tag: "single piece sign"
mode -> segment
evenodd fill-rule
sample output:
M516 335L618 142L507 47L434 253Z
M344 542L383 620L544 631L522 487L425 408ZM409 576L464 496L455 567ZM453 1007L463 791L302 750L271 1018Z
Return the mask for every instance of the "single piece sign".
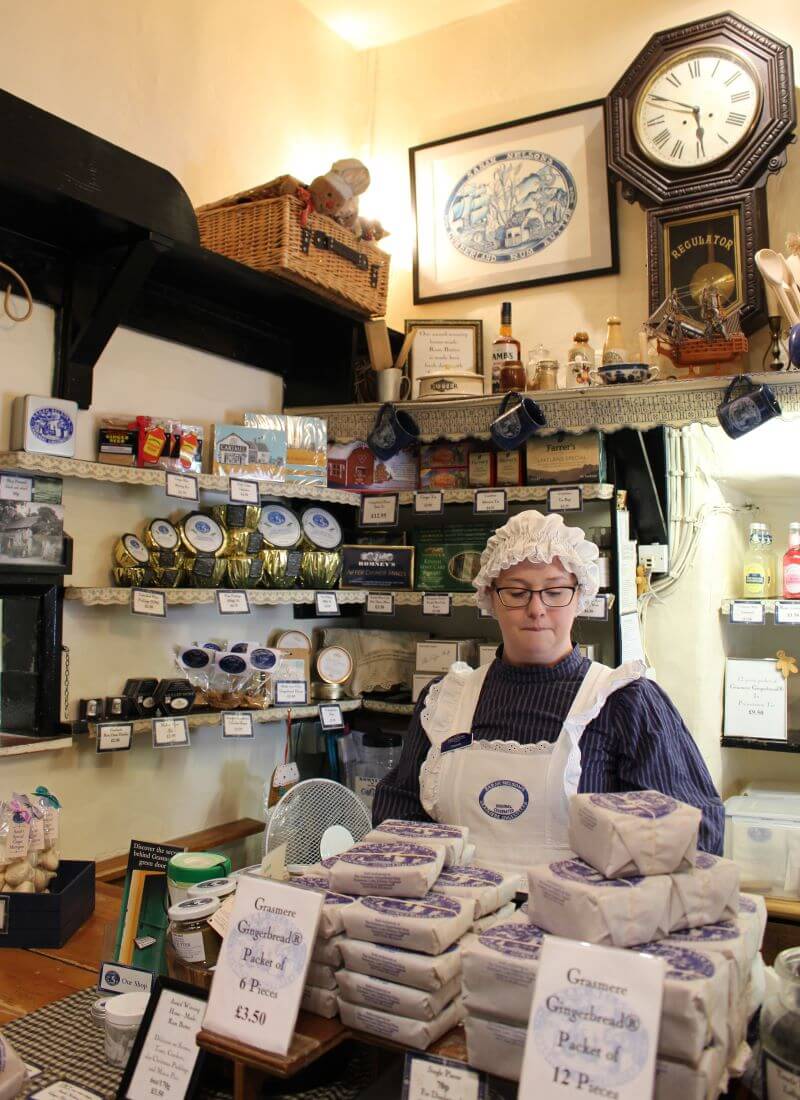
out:
M451 613L451 598L450 594L432 594L424 593L422 601L422 612L424 615L439 616L449 616Z

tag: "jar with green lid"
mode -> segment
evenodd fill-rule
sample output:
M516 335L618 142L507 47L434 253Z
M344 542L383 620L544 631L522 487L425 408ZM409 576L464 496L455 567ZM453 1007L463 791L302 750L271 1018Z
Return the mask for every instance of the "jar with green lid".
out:
M208 917L212 916L220 907L220 898L209 896L193 896L168 907L169 924L167 932L169 943L177 959L183 964L200 969L210 969L216 965L221 944L221 937L208 923Z
M228 877L231 870L231 862L229 858L219 853L207 852L181 852L174 855L168 863L167 874L170 900L173 905L187 898L189 887L210 878Z
M218 878L208 879L189 887L188 897L216 897L221 903L225 898L237 891L237 881L232 875Z

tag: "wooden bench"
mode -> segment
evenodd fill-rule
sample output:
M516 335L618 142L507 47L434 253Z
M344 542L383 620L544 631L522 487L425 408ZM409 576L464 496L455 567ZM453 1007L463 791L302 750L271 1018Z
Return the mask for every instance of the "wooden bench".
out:
M184 836L165 841L167 845L184 848L190 851L214 851L262 832L265 826L263 822L250 818L245 818L212 827ZM124 879L127 870L128 852L96 863L96 882L113 883Z

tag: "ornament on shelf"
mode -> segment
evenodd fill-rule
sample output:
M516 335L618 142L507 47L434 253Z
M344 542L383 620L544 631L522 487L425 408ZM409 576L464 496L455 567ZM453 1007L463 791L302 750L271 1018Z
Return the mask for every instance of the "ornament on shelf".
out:
M776 655L777 659L777 668L782 674L784 679L788 679L790 675L798 673L797 660L794 656L788 654L783 650L778 650Z

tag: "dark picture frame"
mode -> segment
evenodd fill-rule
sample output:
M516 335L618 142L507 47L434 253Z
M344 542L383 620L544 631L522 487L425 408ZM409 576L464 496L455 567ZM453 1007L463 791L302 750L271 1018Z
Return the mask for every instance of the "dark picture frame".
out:
M409 150L412 201L415 223L413 286L415 304L450 300L619 273L616 195L608 174L605 138L605 100L599 99L417 145ZM584 142L575 141L575 126L585 128ZM451 277L443 273L449 264ZM588 247L588 255L577 252Z
M693 302L688 287L689 272L713 263L733 274L735 285L733 295L723 302L723 313L733 308L741 308L740 318L743 331L748 335L767 323L766 301L763 282L755 263L755 252L768 245L767 201L764 187L736 192L723 197L693 199L686 202L650 210L647 214L647 243L649 310L651 315L677 284L688 309L682 320L698 325L699 313L692 313Z

